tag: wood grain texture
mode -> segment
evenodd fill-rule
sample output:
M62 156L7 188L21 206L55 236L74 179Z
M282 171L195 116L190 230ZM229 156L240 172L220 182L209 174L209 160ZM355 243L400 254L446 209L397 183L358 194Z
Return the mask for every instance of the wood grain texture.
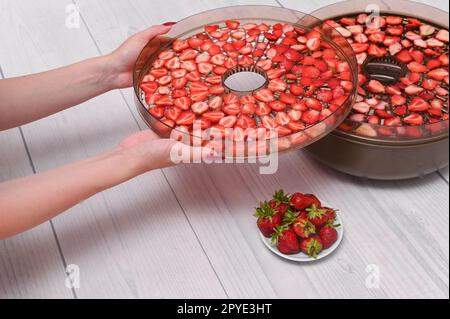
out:
M183 212L173 195L161 171L155 171L130 182L100 194L75 207L54 221L63 253L68 263L79 265L81 272L81 288L75 292L80 298L114 297L119 298L142 297L158 298L179 297L224 297L225 293ZM11 76L39 71L66 64L99 54L84 25L77 29L67 29L64 25L68 1L46 0L38 3L31 1L3 1L2 13L4 17L0 23L0 37L4 40L0 54L5 75ZM139 129L118 92L110 92L80 106L24 127L24 134L29 146L37 172L99 153L112 147L123 138Z
M31 298L72 298L72 292L65 287L65 268L58 250L56 241L49 223L46 223L26 233L9 239L0 241L0 299ZM33 172L18 128L0 132L0 182L33 174Z

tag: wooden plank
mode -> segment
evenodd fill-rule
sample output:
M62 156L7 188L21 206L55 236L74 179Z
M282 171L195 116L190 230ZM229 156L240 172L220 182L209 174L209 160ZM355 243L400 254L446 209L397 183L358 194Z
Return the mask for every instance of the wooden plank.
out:
M79 265L81 273L81 287L76 292L80 298L97 298L101 297L122 298L138 297L143 298L177 298L226 297L224 291L197 239L175 198L161 171L155 171L98 195L75 207L62 216L55 219L55 225L67 263ZM2 1L0 32L3 44L0 50L0 58L7 76L36 72L77 61L98 54L83 23L78 29L64 28L65 10L70 1L46 0L38 3L31 1ZM119 140L138 129L118 91L104 95L77 107L24 127L24 132L36 169L40 171L102 152L114 146Z
M33 298L73 298L71 291L65 287L65 268L58 250L57 243L49 223L46 223L24 234L0 241L0 299ZM11 129L0 133L0 182L33 174L19 129Z

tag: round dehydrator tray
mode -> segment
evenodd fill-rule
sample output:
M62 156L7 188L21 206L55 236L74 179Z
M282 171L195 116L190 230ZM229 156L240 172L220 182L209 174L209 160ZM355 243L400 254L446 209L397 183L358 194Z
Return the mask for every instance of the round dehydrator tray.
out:
M329 25L314 17L285 7L259 6L235 6L216 9L194 15L176 23L168 34L152 39L142 51L136 63L134 74L134 84L136 105L145 122L161 137L171 137L187 143L209 147L221 153L223 157L246 158L265 156L270 153L302 148L320 139L332 131L348 116L356 97L357 81L357 62L351 46L342 35Z
M356 102L350 115L336 130L306 149L317 159L328 166L352 175L375 179L403 179L417 177L431 173L448 165L449 161L448 78L448 29L449 17L448 13L436 8L415 2L405 1L352 0L338 3L319 9L311 14L333 26L345 36L355 49L359 68L359 89ZM364 20L362 14L372 17L375 9L386 22L378 24L379 30L370 30L368 25L359 23ZM373 19L365 20L377 24L379 20ZM359 34L362 26L364 35Z

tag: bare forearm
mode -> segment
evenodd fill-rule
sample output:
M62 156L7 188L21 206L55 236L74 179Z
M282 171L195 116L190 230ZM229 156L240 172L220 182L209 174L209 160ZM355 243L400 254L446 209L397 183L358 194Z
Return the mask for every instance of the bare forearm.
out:
M113 152L88 159L40 174L15 180L0 184L0 239L8 237L29 229L46 221L82 201L99 192L114 186L142 173L136 161L126 157L120 152Z
M25 76L0 80L0 130L12 128L50 115L81 103L100 94L104 93L112 89L113 78L108 69L108 57L98 57L57 69L46 72Z

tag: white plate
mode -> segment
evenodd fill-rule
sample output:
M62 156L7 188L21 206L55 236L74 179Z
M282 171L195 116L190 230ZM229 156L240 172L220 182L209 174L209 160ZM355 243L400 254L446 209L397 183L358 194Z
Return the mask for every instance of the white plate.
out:
M338 238L336 242L329 248L324 250L318 254L317 258L314 258L305 254L301 252L297 254L287 255L282 253L278 250L276 245L272 244L271 238L265 238L260 231L260 237L263 242L267 248L269 248L272 252L281 257L292 261L301 262L310 262L319 260L329 255L335 251L338 247L342 241L344 232L344 227L342 221L339 217L338 212L336 215L335 224L341 225L336 229L338 234ZM330 205L325 207L331 207Z

